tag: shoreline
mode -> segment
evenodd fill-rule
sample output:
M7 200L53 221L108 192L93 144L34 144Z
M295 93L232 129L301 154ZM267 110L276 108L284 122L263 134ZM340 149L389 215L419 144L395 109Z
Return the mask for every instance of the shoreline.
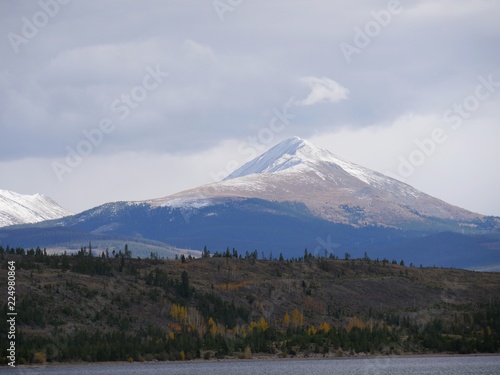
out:
M310 361L316 360L328 361L330 360L337 361L380 359L392 359L431 358L474 357L500 357L500 353L482 353L462 354L440 353L425 353L423 354L409 353L398 355L358 355L338 357L334 355L326 356L320 355L298 356L283 358L275 354L269 355L256 355L249 359L240 359L236 357L229 357L222 359L213 358L208 360L201 358L183 361L160 361L156 360L152 361L135 361L131 362L123 361L109 362L111 361L101 362L53 362L42 364L34 364L16 365L16 368L25 368L30 369L60 367L75 367L79 366L84 367L104 366L151 365L162 365L197 364L204 363L209 364L225 362L245 362L284 361ZM0 366L0 372L3 369L14 369L8 366Z

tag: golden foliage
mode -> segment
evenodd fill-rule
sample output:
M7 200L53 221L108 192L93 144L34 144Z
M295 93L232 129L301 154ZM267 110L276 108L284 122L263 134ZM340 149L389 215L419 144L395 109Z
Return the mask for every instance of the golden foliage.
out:
M217 325L212 317L210 317L208 323L208 329L211 335L215 337L217 333Z
M290 321L291 321L290 315L286 312L283 319L283 327L286 328L290 325Z
M295 308L292 313L291 318L292 325L295 327L299 327L303 326L304 322L304 320L302 312L299 311L298 308Z
M34 356L34 362L37 364L45 364L46 360L46 357L44 353L42 352L36 352Z
M203 316L199 313L197 309L193 307L186 307L175 304L173 304L170 310L170 315L174 320L183 325L187 326L188 331L196 331L202 334L206 331Z
M232 292L236 291L240 288L244 287L250 283L250 280L246 280L248 281L244 281L237 283L225 283L217 286L217 289L221 291L232 291Z
M354 328L364 329L366 326L366 325L361 319L357 317L352 317L347 327L347 331L349 332Z
M175 304L173 304L170 310L170 314L173 319L181 323L185 322L187 318L187 312L186 307Z
M310 326L307 331L308 336L311 336L316 334L317 332L316 328L314 326Z
M257 329L262 331L266 331L269 327L269 325L265 319L264 317L261 317L258 322L255 322L253 321L249 324L248 329L250 331Z
M259 327L262 331L266 331L269 327L268 323L267 322L264 317L261 317L259 321Z
M318 331L322 331L326 334L328 334L330 332L331 328L330 324L326 322L324 322L318 326Z

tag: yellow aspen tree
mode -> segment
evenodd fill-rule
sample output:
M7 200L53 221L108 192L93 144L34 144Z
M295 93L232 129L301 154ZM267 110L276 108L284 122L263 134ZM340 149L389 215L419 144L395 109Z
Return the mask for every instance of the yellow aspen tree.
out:
M357 317L353 317L350 321L348 325L347 330L349 332L354 328L364 329L365 328L365 324L362 320Z
M297 309L299 308L295 308L292 313L291 319L293 327L301 327L303 324L303 314Z
M178 316L179 306L177 304L173 304L170 310L170 314L173 319L177 321L178 320Z
M214 318L210 317L208 322L209 328L209 332L215 337L217 333L217 325L213 319Z
M317 329L313 326L310 326L307 331L308 336L311 336L316 334L317 333Z
M318 330L322 331L327 334L330 332L331 328L331 327L328 322L323 322L318 328Z
M290 325L290 315L286 312L283 319L283 327L286 328Z
M256 327L257 329L257 323L255 321L251 321L249 325L248 329L250 332L254 330Z
M266 331L269 327L268 323L267 322L264 317L261 317L259 321L259 326L258 324L259 328L263 331Z

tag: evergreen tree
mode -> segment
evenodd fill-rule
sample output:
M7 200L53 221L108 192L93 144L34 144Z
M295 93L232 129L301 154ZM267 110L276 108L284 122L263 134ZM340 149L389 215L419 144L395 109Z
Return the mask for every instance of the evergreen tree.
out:
M181 282L179 286L178 291L181 296L185 298L190 298L192 295L192 293L189 282L189 277L187 272L183 271L181 275Z

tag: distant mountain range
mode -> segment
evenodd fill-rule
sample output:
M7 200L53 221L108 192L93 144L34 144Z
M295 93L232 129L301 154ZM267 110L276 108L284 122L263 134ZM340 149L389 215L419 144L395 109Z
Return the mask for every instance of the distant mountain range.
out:
M259 254L278 256L281 251L285 257L303 256L305 247L314 254L343 256L347 253L354 257L366 254L373 258L403 259L408 263L469 268L494 267L500 264L500 218L477 214L446 203L419 191L406 184L371 170L343 160L331 153L297 137L293 137L284 141L232 173L224 180L162 198L139 202L123 202L109 203L75 215L33 225L0 229L0 245L9 243L25 246L58 246L83 244L89 241L105 244L133 242L141 249L183 248L201 250L206 244L212 251L235 247L242 253L258 250Z
M72 214L60 206L51 199L41 194L29 195L24 195L5 190L0 190L0 227L22 224L35 223L47 220L58 219L67 216Z

